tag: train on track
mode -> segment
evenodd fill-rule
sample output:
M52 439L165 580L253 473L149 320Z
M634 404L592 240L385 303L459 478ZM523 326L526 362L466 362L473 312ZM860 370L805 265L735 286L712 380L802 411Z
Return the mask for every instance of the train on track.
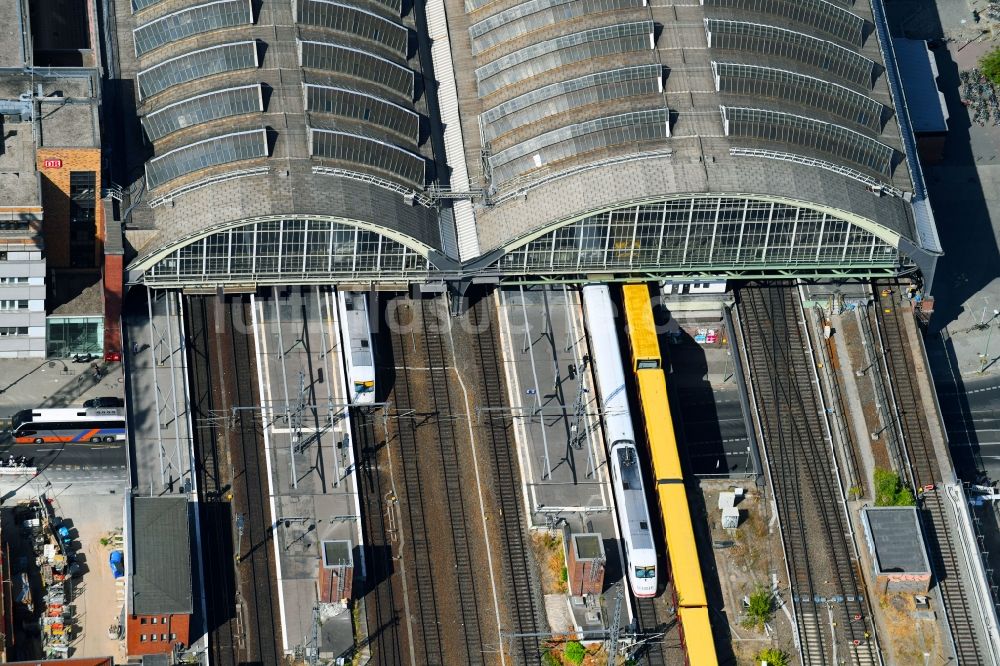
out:
M337 296L341 333L345 351L346 369L351 403L361 405L375 403L375 369L367 295L362 292L338 291Z
M654 482L664 529L674 595L687 662L699 666L706 666L718 663L710 621L706 594L685 487L678 446L673 426L662 359L649 290L646 284L623 285L623 300L627 326L632 369L635 375Z
M590 285L583 288L584 308L591 345L593 364L610 456L613 489L627 562L629 584L636 597L647 598L655 596L657 586L656 555L648 508L634 435L617 332L614 326L614 310L608 286Z

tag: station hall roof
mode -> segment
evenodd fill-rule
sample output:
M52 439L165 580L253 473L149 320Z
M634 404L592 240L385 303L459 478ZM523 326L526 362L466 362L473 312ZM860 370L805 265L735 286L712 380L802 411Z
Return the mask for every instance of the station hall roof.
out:
M117 0L123 76L136 78L139 114L154 155L145 161L146 203L133 213L140 224L158 230L152 246L164 247L226 224L278 216L333 216L385 229L441 254L468 259L511 248L552 226L616 207L662 199L705 196L753 197L817 209L847 220L874 224L887 242L940 252L928 206L914 207L926 197L905 110L900 114L898 74L880 0L666 0L431 0L418 8L396 0L288 0L260 3L244 0ZM438 186L483 188L488 199L455 203L454 220L428 204L423 195Z
M466 154L471 181L484 181L493 194L493 206L476 210L478 238L482 251L502 247L544 225L629 202L690 193L747 194L777 197L863 216L903 236L915 236L912 209L902 196L874 197L871 189L913 194L914 188L886 68L888 44L881 44L871 3L848 0L702 0L698 2L631 0L446 0Z
M153 153L144 163L147 194L134 216L159 232L154 243L164 245L211 226L260 216L334 214L345 218L393 226L426 246L438 246L436 211L404 203L404 195L420 194L434 175L433 155L427 137L427 103L421 88L412 16L404 17L400 0L292 0L260 3L246 0L118 0L119 54L123 76L136 80L138 116ZM183 194L178 206L165 205Z

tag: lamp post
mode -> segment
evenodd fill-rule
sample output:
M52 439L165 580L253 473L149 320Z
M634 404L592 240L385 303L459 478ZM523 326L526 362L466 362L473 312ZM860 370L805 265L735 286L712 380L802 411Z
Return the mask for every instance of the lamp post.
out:
M994 309L993 312L993 316L987 324L989 328L985 345L984 351L980 356L980 365L979 374L983 374L988 366L989 362L989 357L988 350L992 334L993 326L989 324L1000 314L1000 310Z

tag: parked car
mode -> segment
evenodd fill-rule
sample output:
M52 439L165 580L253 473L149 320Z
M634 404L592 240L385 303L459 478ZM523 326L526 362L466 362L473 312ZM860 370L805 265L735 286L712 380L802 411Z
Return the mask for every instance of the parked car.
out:
M109 559L109 563L114 579L120 578L124 576L123 551L119 550L116 550L111 552Z
M124 407L124 400L117 397L106 396L87 400L82 404L86 408L120 408Z

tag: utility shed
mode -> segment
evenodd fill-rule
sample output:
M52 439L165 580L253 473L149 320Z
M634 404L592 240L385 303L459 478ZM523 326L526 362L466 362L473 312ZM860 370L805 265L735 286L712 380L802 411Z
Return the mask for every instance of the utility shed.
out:
M948 129L947 121L949 116L944 95L938 88L937 79L939 74L934 54L929 48L926 41L897 38L892 39L910 118L916 139L919 156L924 163L933 164L941 161Z
M126 638L128 656L136 656L173 653L176 647L189 646L190 617L193 612L193 593L189 512L188 499L184 496L133 497L127 505L126 526L127 556L126 560L127 590Z
M322 565L320 569L319 592L319 599L321 603L338 603L352 597L352 583L354 570L353 555L353 545L351 540L331 540L322 542Z
M862 520L867 546L873 562L876 590L881 593L901 592L905 593L922 594L929 590L931 581L931 570L916 507L869 507L862 510Z
M567 567L570 596L597 595L603 593L605 566L606 558L602 539L599 533L580 533L571 535L569 545Z

